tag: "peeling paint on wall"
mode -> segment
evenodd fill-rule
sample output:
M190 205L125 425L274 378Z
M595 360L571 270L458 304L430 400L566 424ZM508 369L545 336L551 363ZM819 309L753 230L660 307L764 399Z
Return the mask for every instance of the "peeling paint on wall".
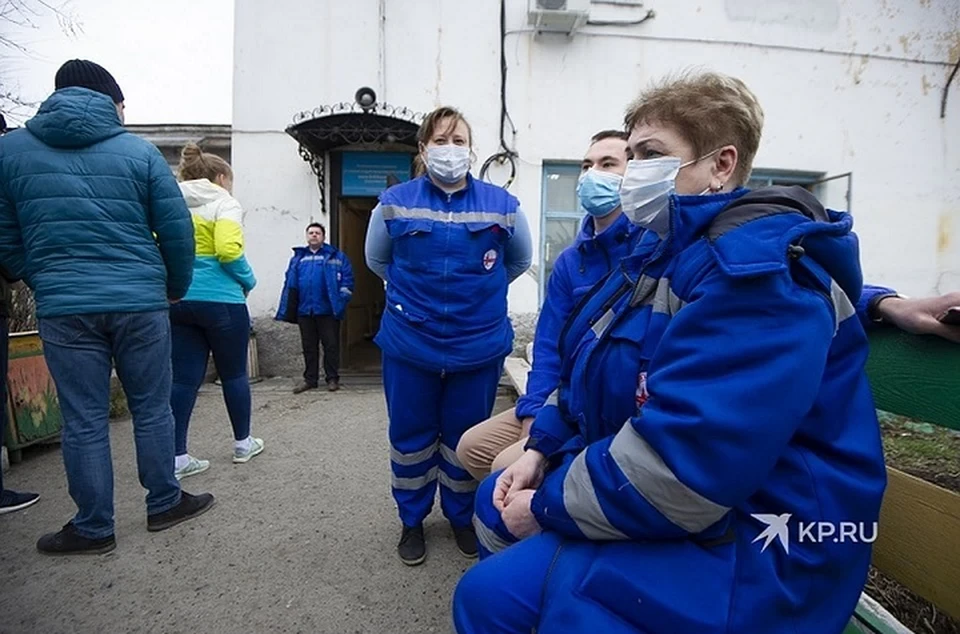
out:
M939 218L938 232L937 249L938 254L945 254L949 250L951 239L951 231L952 227L951 218L948 214L942 213Z
M859 63L851 61L853 84L861 84L862 76L868 64L868 58L864 56L859 59Z
M920 41L920 33L907 33L909 34L902 35L898 38L904 53L904 54L910 55L910 45Z

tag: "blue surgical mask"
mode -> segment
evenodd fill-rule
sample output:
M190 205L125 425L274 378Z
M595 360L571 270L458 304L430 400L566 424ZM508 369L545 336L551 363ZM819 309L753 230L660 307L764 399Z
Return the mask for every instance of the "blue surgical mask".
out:
M606 217L620 206L620 188L623 179L620 175L591 168L581 175L577 187L577 193L580 204L585 211L592 216L599 218Z

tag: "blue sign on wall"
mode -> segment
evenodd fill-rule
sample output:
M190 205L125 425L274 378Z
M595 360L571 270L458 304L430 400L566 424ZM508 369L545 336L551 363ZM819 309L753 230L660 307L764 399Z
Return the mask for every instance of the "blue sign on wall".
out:
M412 154L404 153L374 152L344 152L342 156L342 169L341 196L354 196L375 197L387 188L388 177L392 176L402 182L409 180L411 170Z

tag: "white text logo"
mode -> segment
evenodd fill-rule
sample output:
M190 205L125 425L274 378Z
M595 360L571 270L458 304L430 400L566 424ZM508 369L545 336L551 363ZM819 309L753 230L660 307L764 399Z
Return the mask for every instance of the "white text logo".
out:
M799 522L796 538L798 543L873 543L877 537L877 522L868 523L858 522ZM754 514L750 516L766 525L764 529L752 542L764 540L761 551L765 551L774 540L779 540L786 554L789 554L790 540L789 522L792 514Z

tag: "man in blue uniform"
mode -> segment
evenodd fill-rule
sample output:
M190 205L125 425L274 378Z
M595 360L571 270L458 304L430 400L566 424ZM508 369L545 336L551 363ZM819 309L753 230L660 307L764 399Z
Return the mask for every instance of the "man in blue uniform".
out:
M585 214L580 231L574 243L561 252L547 281L545 299L538 319L533 345L533 364L528 376L527 393L518 400L516 406L466 431L457 448L458 458L475 479L482 480L493 469L506 467L522 454L523 446L535 416L557 384L559 377L560 360L557 353L557 340L565 322L576 303L597 282L619 265L619 261L631 252L640 230L621 212L619 190L627 159L627 134L621 131L605 130L594 135L583 159L577 190L578 200Z
M354 281L351 264L346 254L325 242L325 226L314 221L306 228L307 246L296 247L289 263L276 319L299 324L305 367L303 381L292 392L298 394L318 387L319 379L320 346L323 346L323 364L326 383L330 392L339 390L340 325L354 289Z

